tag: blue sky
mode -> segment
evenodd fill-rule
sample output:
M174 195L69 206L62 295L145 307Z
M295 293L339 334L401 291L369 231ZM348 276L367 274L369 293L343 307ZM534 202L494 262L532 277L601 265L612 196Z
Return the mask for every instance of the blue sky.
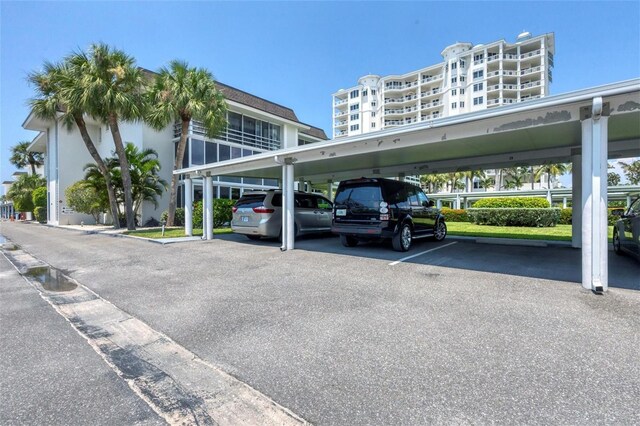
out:
M28 114L27 101L33 92L24 79L27 73L40 67L45 60L57 61L74 49L86 49L91 42L102 41L124 50L137 59L139 66L155 70L173 59L184 59L192 65L207 68L222 82L294 109L300 120L322 128L331 135L331 94L339 89L354 85L359 77L368 73L381 75L403 73L439 62L444 47L459 40L478 44L504 39L511 42L524 29L535 35L555 32L556 50L552 95L640 76L640 2L586 2L215 2L22 2L0 1L0 57L1 137L0 162L2 180L9 179L14 170L8 161L10 147L20 140L32 140L36 133L23 130L21 124Z

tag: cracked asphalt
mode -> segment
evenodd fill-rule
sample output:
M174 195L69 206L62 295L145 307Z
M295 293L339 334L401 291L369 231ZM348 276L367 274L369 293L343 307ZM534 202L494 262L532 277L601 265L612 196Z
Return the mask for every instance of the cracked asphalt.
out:
M611 258L610 291L601 297L581 289L579 251L560 247L516 247L460 242L393 266L388 264L404 256L383 245L363 245L346 250L336 238L307 238L297 242L297 250L281 253L276 242L251 242L233 234L213 241L161 245L132 239L93 235L30 224L3 223L0 232L31 254L60 269L124 311L165 334L206 361L226 371L314 424L453 424L482 423L573 424L581 423L640 424L640 290L640 265L630 258ZM437 247L437 243L425 241L415 245L410 254ZM15 380L3 378L3 386L21 386Z

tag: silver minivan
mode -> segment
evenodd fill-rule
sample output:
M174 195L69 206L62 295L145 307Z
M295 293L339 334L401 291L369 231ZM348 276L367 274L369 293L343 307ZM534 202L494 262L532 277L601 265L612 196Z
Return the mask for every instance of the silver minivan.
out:
M280 238L282 229L282 190L259 191L245 192L232 208L233 213L231 227L233 232L246 235L249 239L256 240L262 237L273 238ZM332 211L332 202L319 194L296 192L294 196L295 226L295 235L314 233L331 233Z

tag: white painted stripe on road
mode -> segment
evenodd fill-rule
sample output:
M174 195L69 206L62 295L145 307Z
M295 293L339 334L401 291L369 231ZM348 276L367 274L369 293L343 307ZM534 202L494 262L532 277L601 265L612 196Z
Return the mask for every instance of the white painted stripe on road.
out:
M410 259L420 256L424 254L438 250L452 245L458 243L456 242L452 242L448 244L447 244L428 250L409 256L400 259L393 262L389 263L389 266L393 266L403 262Z

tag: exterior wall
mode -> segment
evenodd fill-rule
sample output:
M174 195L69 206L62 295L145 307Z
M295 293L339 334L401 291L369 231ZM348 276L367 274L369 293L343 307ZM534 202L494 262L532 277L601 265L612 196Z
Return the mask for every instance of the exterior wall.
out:
M141 225L145 223L149 219L153 218L159 221L163 211L167 210L169 205L169 198L171 181L174 164L174 144L172 143L173 135L173 126L168 126L164 129L160 131L156 131L145 124L140 124L142 132L143 149L152 148L158 153L158 158L161 164L161 169L159 172L160 177L166 181L168 186L163 196L158 198L158 205L157 209L151 202L144 202L141 209Z

